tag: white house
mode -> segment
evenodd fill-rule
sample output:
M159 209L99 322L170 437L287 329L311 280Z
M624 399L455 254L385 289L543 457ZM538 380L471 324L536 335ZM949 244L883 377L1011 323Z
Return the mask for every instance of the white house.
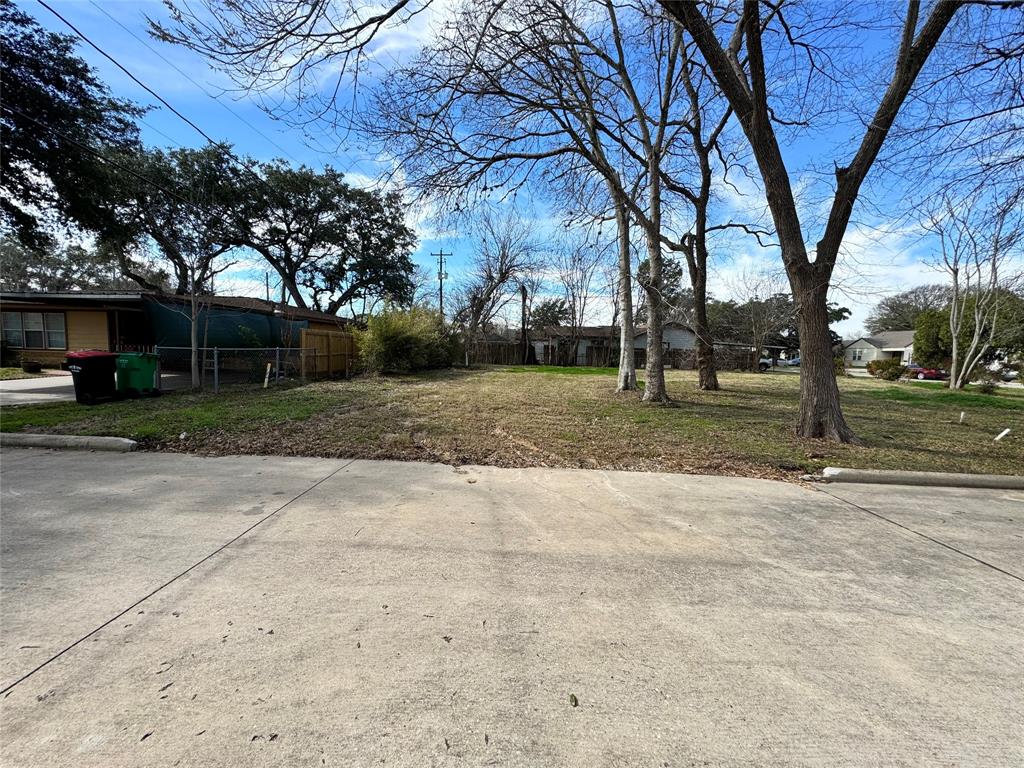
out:
M913 330L899 330L879 333L869 337L861 337L843 342L843 354L846 367L866 367L868 363L874 360L899 359L905 366L913 361Z

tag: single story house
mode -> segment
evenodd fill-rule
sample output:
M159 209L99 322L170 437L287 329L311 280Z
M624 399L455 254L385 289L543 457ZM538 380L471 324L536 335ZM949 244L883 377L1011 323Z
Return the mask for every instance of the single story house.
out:
M905 365L913 362L913 346L914 330L897 330L883 332L869 336L843 341L843 352L844 362L847 367L859 368L866 367L868 363L874 360L898 359Z
M688 325L671 321L664 324L663 335L663 345L665 351L694 349L696 345L696 334ZM642 325L636 328L636 334L633 348L646 350L647 344L647 327Z
M141 291L88 291L52 292L0 292L0 306L5 354L13 359L31 359L49 366L60 366L68 351L88 349L112 351L148 351L157 346L190 347L190 306L188 297ZM328 314L249 297L203 296L199 315L200 346L228 348L263 347L298 347L301 329L338 330L348 324L347 320Z
M531 332L531 338L539 362L556 365L605 366L616 365L621 334L619 326L604 325L600 326L586 326L575 329L568 326L550 326L541 331ZM695 349L696 336L689 326L676 322L667 322L664 327L663 340L665 351ZM647 331L645 326L635 328L634 349L646 352ZM577 341L575 359L571 361L573 337Z

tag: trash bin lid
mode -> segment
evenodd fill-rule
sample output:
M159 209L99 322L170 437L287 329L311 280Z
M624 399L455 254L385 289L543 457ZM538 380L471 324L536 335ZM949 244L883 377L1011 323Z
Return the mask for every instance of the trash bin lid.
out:
M80 350L82 351L68 352L66 355L67 358L76 359L106 357L116 357L116 354L108 351L98 350Z

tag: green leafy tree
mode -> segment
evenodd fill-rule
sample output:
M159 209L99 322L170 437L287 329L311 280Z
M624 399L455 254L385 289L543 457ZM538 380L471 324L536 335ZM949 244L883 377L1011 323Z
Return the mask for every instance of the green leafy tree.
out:
M866 320L866 326L869 332L873 334L888 331L914 329L919 315L927 310L939 310L947 307L951 297L951 289L948 285L932 284L917 287L883 299L872 309Z
M129 256L140 249L150 250L166 263L171 273L174 292L186 301L167 303L188 318L190 324L192 388L200 388L198 318L206 296L212 293L214 277L232 265L223 257L238 245L231 219L239 203L238 170L226 146L211 146L200 149L150 150L118 157L118 167L128 169L113 176L107 196L115 223L101 234L103 246L117 254L123 272L147 287L156 290L161 288L133 269Z
M12 236L0 238L0 289L7 291L27 291L120 290L138 288L140 283L123 275L118 256L103 248L87 248L77 244L59 246L45 246L37 249L29 248ZM131 270L143 276L149 285L167 286L168 273L150 260L130 258Z
M1024 355L1024 292L1018 291L1004 291L1002 296L997 329L995 334L994 345L997 349L1007 354L1017 356Z
M744 302L711 300L708 306L709 321L715 338L730 341L748 341L757 348L765 345L780 346L791 352L800 349L799 324L795 307L791 296L786 293L775 293L763 299L755 298ZM850 316L850 310L831 301L827 306L829 324L844 320ZM829 328L833 345L841 343L841 337Z
M981 362L988 362L999 357L1013 357L1024 353L1024 296L1010 290L1000 289L998 298L999 310L995 317L996 323L989 349ZM937 367L949 365L953 349L948 306L935 310L928 310L920 314L915 325L914 348L914 359L918 364ZM964 304L964 321L960 329L959 340L961 346L966 346L974 335L974 297L969 297ZM982 330L982 335L988 338L990 329L986 325Z
M386 300L402 306L412 302L414 290L412 252L416 243L415 233L404 223L405 206L399 194L360 189L345 183L343 174L329 167L320 172L307 167L291 168L282 160L256 165L253 173L239 176L243 186L242 203L235 215L237 243L254 249L279 274L292 302L301 308L313 308L333 314L347 306L355 313L359 301L363 315L375 301Z
M102 205L106 190L106 170L98 155L111 150L124 150L139 146L138 130L134 121L144 110L126 101L114 99L85 61L75 55L74 37L46 32L34 19L17 8L11 0L0 0L0 58L2 62L2 102L0 106L0 170L2 189L0 212L4 226L28 246L41 247L53 239L46 231L52 223L72 223L94 232L109 225L109 210Z
M565 300L560 298L549 298L540 301L532 310L530 314L530 326L532 330L539 332L549 326L558 326L563 325L570 319L570 310Z
M694 292L688 285L689 277L685 275L683 264L678 259L665 258L662 268L662 295L665 308L665 321L689 323L694 306ZM641 290L636 300L634 317L636 323L646 323L648 319L648 308L645 291ZM650 282L650 263L647 258L639 263L636 276L636 284L641 287Z
M914 362L924 366L935 367L947 365L950 359L952 351L948 309L931 309L919 313L916 320L913 347Z
M788 295L781 295L771 298L776 302L788 302L790 310L784 314L788 321L775 334L769 334L767 343L784 346L789 351L797 351L800 347L800 327L796 311L791 299ZM828 302L826 306L830 337L833 348L842 342L842 337L830 327L834 324L850 317L851 310L834 302Z

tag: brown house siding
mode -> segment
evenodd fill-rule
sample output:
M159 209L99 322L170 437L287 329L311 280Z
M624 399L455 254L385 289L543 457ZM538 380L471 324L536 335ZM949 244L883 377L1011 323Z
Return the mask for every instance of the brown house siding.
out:
M69 351L89 349L109 350L108 316L106 311L70 310L66 313L66 320L68 347Z

